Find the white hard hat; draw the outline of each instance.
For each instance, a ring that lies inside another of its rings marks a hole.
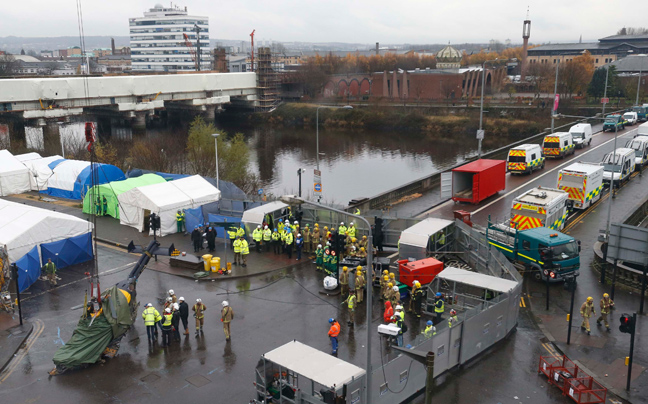
[[[399,291],[399,290],[398,286],[393,286],[393,291]]]
[[[268,229],[268,226],[266,225],[265,224],[264,229]]]
[[[352,222],[349,224],[353,226],[354,224],[354,222]]]
[[[298,221],[296,220],[295,219],[294,224],[298,224]]]
[[[177,300],[181,301],[185,301],[184,297],[181,297]]]
[[[172,300],[172,297],[167,297],[166,301],[167,299],[167,302],[172,302],[173,298]]]
[[[297,237],[302,237],[301,233],[299,233],[298,232]]]
[[[201,300],[202,299],[198,298],[197,297],[196,302],[201,302]]]
[[[149,303],[145,306],[148,307],[153,307],[152,303]]]
[[[173,305],[173,309],[175,310],[179,310],[179,305],[178,303],[174,303]]]
[[[320,244],[319,243],[317,247],[319,248],[322,248],[322,245]]]
[[[173,295],[174,294],[174,290],[172,289],[171,289],[168,291],[169,295]]]
[[[396,310],[403,310],[403,307],[401,305],[397,305],[396,308]]]
[[[167,313],[171,313],[171,308],[166,308],[165,311]]]
[[[355,246],[351,246],[352,250],[356,250],[356,247]]]
[[[223,301],[222,304],[223,308],[224,307],[230,306],[229,305],[228,301]]]
[[[340,225],[344,225],[344,222],[341,222]]]

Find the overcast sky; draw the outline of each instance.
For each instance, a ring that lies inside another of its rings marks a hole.
[[[527,5],[530,9],[532,43],[557,42],[577,42],[580,36],[585,40],[593,40],[613,34],[623,26],[647,26],[648,3],[642,1],[626,2],[615,0],[550,0],[521,2],[516,0],[399,0],[395,1],[375,0],[247,0],[224,1],[203,0],[186,0],[173,3],[187,8],[190,14],[210,17],[210,38],[244,40],[256,28],[256,39],[282,41],[372,43],[441,43],[486,42],[491,39],[520,43]],[[75,0],[3,0],[0,15],[0,36],[59,36],[78,35]],[[82,0],[85,35],[128,35],[128,17],[137,17],[160,0]]]

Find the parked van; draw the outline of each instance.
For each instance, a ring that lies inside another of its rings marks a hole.
[[[532,173],[534,171],[544,168],[545,162],[540,145],[534,144],[523,144],[509,150],[507,161],[507,169],[512,174]]]
[[[626,143],[625,147],[635,150],[635,160],[636,170],[640,171],[644,165],[648,164],[648,136],[643,135],[637,136],[630,140]]]
[[[628,148],[617,148],[614,152],[610,152],[604,156],[602,164],[604,168],[603,182],[609,185],[613,178],[615,187],[619,187],[621,183],[629,179],[631,174],[635,169],[635,150]]]
[[[586,145],[590,146],[592,135],[592,129],[591,124],[581,123],[571,127],[569,131],[572,136],[572,140],[576,148],[582,148]]]
[[[574,154],[575,150],[575,147],[572,141],[572,135],[568,132],[556,132],[552,134],[546,135],[543,141],[543,152],[545,157],[550,158],[563,158],[569,154]]]
[[[579,162],[570,165],[560,170],[558,176],[557,188],[569,193],[567,204],[572,208],[584,210],[600,199],[603,186],[603,178],[604,168],[598,164]]]
[[[632,111],[637,113],[637,116],[638,122],[645,122],[647,119],[646,115],[647,113],[648,107],[644,106],[633,106]]]
[[[603,128],[603,132],[608,131],[616,131],[625,129],[625,125],[626,123],[622,115],[617,114],[613,114],[605,117]]]
[[[648,122],[641,124],[637,129],[637,133],[635,136],[635,137],[645,135],[643,136],[648,136]]]
[[[638,116],[637,112],[633,112],[635,111],[631,112],[627,112],[623,114],[623,118],[627,123],[627,125],[635,125],[638,121]]]

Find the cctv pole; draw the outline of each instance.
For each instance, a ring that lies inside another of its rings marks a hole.
[[[547,272],[545,276],[546,278],[546,310],[549,310],[549,290],[550,292],[549,285],[549,272],[547,269]]]
[[[297,173],[299,178],[299,186],[298,191],[299,189],[298,195],[301,199],[302,195],[302,169],[300,168]]]
[[[637,87],[637,91],[635,103],[635,106],[638,106],[639,100],[640,85],[641,81],[642,71],[642,64],[640,63],[639,77],[638,80]]]
[[[567,345],[571,344],[570,343],[572,326],[573,312],[575,296],[576,282],[576,278],[577,277],[573,276],[570,282],[571,292],[571,298],[569,315],[568,326]]]
[[[605,278],[607,266],[607,253],[609,244],[610,228],[611,214],[612,202],[615,197],[614,184],[614,176],[615,174],[614,169],[611,173],[609,196],[611,193],[611,198],[609,198],[607,217],[606,231],[606,235],[605,239],[607,244],[603,253],[603,264],[601,268],[601,272],[600,283],[603,285],[605,282]],[[615,122],[615,128],[614,147],[611,158],[612,158],[612,164],[614,165],[616,154],[617,142],[618,126]],[[621,170],[618,175],[621,176]]]
[[[609,67],[607,67],[606,70],[606,76],[604,89],[604,93],[603,97],[604,99],[607,98],[608,79],[609,71]],[[602,108],[602,118],[605,118],[605,110],[606,104],[604,101]]]
[[[485,74],[486,60],[482,66],[482,74],[481,91],[480,110],[479,133],[483,130],[482,122],[483,124],[483,110],[484,98],[485,78]],[[480,135],[478,138],[478,159],[482,158],[481,157],[482,151],[482,139]]]
[[[554,91],[554,106],[552,106],[551,119],[551,133],[554,133],[554,120],[556,111],[555,108],[555,101],[557,93],[558,76],[559,72],[559,67],[560,59],[557,59],[556,68],[555,80]]]
[[[637,324],[636,319],[637,321],[637,316],[636,311],[633,315],[633,328],[631,334],[630,348],[629,357],[629,361],[627,379],[626,390],[630,392],[631,378],[633,360],[634,344],[636,328]],[[644,268],[644,286],[645,284],[645,266]]]

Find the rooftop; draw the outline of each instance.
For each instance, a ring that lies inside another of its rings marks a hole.
[[[630,56],[620,59],[609,64],[610,65],[615,67],[618,73],[626,73],[643,71],[644,72],[648,71],[648,55],[630,55]]]

